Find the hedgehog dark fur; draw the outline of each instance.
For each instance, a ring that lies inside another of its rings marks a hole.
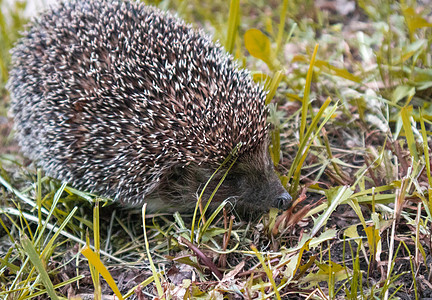
[[[93,1],[77,0],[58,5],[35,20],[12,52],[13,67],[8,84],[12,100],[11,106],[18,140],[24,154],[38,162],[48,175],[70,183],[76,187],[134,205],[147,202],[150,209],[163,211],[188,210],[195,206],[196,196],[212,174],[237,145],[241,143],[237,161],[214,198],[217,203],[229,197],[245,209],[266,209],[273,206],[286,207],[290,199],[275,173],[267,151],[265,93],[261,86],[253,82],[248,71],[240,69],[230,56],[207,35],[170,14],[142,4],[112,0]],[[206,190],[206,200],[223,174],[223,169]]]

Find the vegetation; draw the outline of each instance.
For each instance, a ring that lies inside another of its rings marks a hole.
[[[84,297],[94,293],[95,297],[115,294],[121,299],[135,294],[139,299],[156,296],[160,299],[336,299],[418,299],[432,297],[432,179],[430,158],[432,143],[432,7],[413,1],[286,1],[196,1],[164,0],[151,2],[163,8],[177,11],[180,16],[212,33],[241,64],[252,71],[255,80],[261,82],[268,90],[271,131],[270,153],[281,179],[295,200],[291,208],[283,212],[273,210],[249,222],[236,215],[227,201],[210,215],[185,215],[147,214],[143,211],[124,210],[106,200],[48,178],[20,155],[10,133],[11,121],[5,117],[9,101],[5,86],[9,64],[8,52],[23,26],[25,1],[11,7],[0,1],[0,208],[0,299]]]

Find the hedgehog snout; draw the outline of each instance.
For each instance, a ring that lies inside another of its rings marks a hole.
[[[273,207],[283,210],[284,210],[288,209],[291,205],[292,198],[290,194],[286,191],[285,191],[281,193],[274,201]]]
[[[256,206],[256,209],[260,210],[265,210],[271,207],[283,210],[287,209],[291,204],[292,197],[290,195],[282,185],[278,177],[272,168],[269,168],[260,174],[260,172],[254,173],[253,172],[246,174],[242,177],[241,184],[238,184],[237,191],[241,191],[240,196],[241,202],[248,207],[252,205]]]

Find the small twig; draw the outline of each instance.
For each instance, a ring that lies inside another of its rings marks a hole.
[[[235,217],[231,215],[228,225],[228,216],[225,208],[223,209],[224,217],[224,228],[226,231],[224,234],[223,239],[223,243],[222,248],[223,246],[223,251],[226,251],[230,240],[233,224],[234,219]],[[225,268],[227,263],[226,258],[226,254],[221,254],[219,259],[220,263],[220,267]]]
[[[225,252],[227,245],[227,235],[226,237],[227,232],[226,231],[228,227],[228,217],[227,212],[225,206],[223,209],[223,220],[225,232],[223,238],[223,249]],[[225,268],[226,266],[226,256],[225,254],[221,254],[219,260],[219,265],[221,268]]]
[[[202,203],[202,196],[199,200],[199,208],[202,218],[202,224],[204,225],[206,222],[205,214],[203,212],[204,209]]]
[[[392,143],[391,144],[389,140],[388,144],[389,144],[388,146],[391,150],[391,145],[393,145],[393,148],[397,158],[398,158],[402,170],[399,170],[400,174],[406,173],[408,169],[409,165],[409,164],[405,158],[402,153],[402,150],[400,146],[397,141]]]
[[[364,157],[365,162],[367,167],[367,170],[375,185],[376,186],[381,186],[381,184],[377,178],[376,177],[372,169],[372,166],[366,154]]]

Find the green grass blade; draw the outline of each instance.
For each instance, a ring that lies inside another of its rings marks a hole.
[[[59,189],[56,192],[54,196],[52,205],[50,211],[49,211],[44,223],[43,222],[43,226],[38,228],[39,229],[40,228],[38,237],[37,238],[35,242],[35,245],[39,244],[39,242],[44,236],[44,232],[50,219],[54,212],[62,194],[67,184],[68,183],[63,183]]]
[[[145,223],[146,217],[146,208],[147,204],[145,204],[142,208],[143,228],[145,244],[146,251],[148,260],[149,260],[150,265],[154,279],[157,291],[160,298],[162,299],[164,296],[163,290],[161,284],[159,277],[159,273],[157,271],[155,266],[150,252],[150,248],[147,236],[146,221]]]
[[[275,50],[276,55],[278,55],[281,49],[284,35],[285,29],[286,18],[288,6],[288,0],[283,0],[282,7],[280,11],[280,23],[279,21],[278,31],[276,39],[276,52]]]
[[[430,188],[432,188],[432,176],[430,164],[429,150],[427,133],[426,130],[424,122],[425,121],[425,117],[423,111],[424,110],[420,110],[420,119],[421,131],[423,142],[423,150],[425,162],[425,166],[427,171],[426,174],[428,179],[429,187]]]
[[[85,275],[78,275],[78,276],[71,278],[54,286],[54,289],[58,289],[65,286],[79,281],[80,280],[85,278]],[[41,292],[37,292],[23,298],[21,299],[23,300],[28,299],[35,298],[39,296],[43,295],[48,292],[46,291],[39,291]]]
[[[284,76],[284,72],[281,70],[280,70],[276,72],[272,78],[269,84],[268,91],[269,91],[266,97],[265,104],[268,105],[271,101],[276,93],[276,91],[280,83]]]
[[[96,257],[100,263],[96,265],[96,261],[90,262],[94,265],[93,272],[94,272],[93,277],[94,291],[95,299],[102,297],[102,289],[100,281],[100,273],[104,278],[111,275],[109,273],[104,275],[99,272],[99,268],[101,268],[100,264],[102,264],[103,268],[105,268],[100,260],[100,237],[99,214],[99,202],[97,198],[95,204],[93,208],[93,229],[94,247],[95,251],[93,253],[98,257]],[[84,249],[90,249],[89,247]],[[106,281],[110,284],[111,280],[110,282]]]
[[[306,84],[304,90],[304,94],[302,102],[302,111],[300,129],[299,135],[300,137],[300,142],[302,142],[304,138],[304,134],[306,129],[306,121],[307,113],[309,105],[309,101],[310,89],[311,85],[314,66],[318,49],[318,44],[317,44],[314,49],[313,55],[312,56],[307,74],[306,80]]]
[[[74,207],[67,217],[66,217],[62,223],[55,232],[54,234],[43,250],[42,255],[45,259],[49,259],[48,258],[44,256],[47,254],[52,247],[54,243],[54,242],[61,233],[72,218],[76,211],[77,211],[78,207]]]
[[[21,215],[27,219],[25,220],[28,220],[37,224],[38,222],[38,218],[30,214],[21,212],[17,209],[11,208],[5,207],[7,208],[0,208],[0,214],[9,214],[17,216],[21,216]],[[86,245],[86,242],[67,232],[63,230],[59,232],[63,236],[71,240],[84,246]],[[126,262],[110,254],[103,251],[101,251],[101,254],[119,263],[123,264]],[[55,232],[59,231],[59,228],[49,223],[46,223],[46,228]]]
[[[326,211],[315,221],[315,223],[314,227],[311,232],[311,236],[312,238],[325,223],[330,217],[330,216],[340,203],[341,203],[349,199],[349,198],[353,193],[353,191],[349,188],[346,186],[342,186],[344,187],[340,187],[338,192],[336,196],[332,199],[328,199],[329,202],[330,200],[330,205]]]
[[[200,224],[208,209],[210,204],[216,193],[224,181],[229,172],[233,166],[236,162],[237,158],[234,158],[233,161],[228,168],[220,180],[210,196],[208,202],[207,200],[206,206],[205,206],[198,222],[198,226]],[[199,242],[199,239],[198,240]]]
[[[202,189],[197,201],[192,219],[191,228],[191,237],[190,241],[193,241],[194,237],[197,213],[198,213],[198,209],[202,200],[204,193],[208,186],[215,176],[232,158],[236,153],[240,146],[241,148],[241,143],[239,143],[231,152],[228,156],[209,178]],[[201,217],[199,220],[201,220],[202,216]],[[199,222],[198,225],[199,227]]]
[[[276,284],[272,273],[269,267],[266,263],[262,255],[258,252],[257,248],[253,245],[252,244],[251,248],[259,260],[261,264],[264,269],[267,276],[272,286],[276,296],[276,299],[281,300],[281,296],[280,295]]]
[[[206,231],[223,208],[224,208],[228,201],[226,200],[224,200],[213,212],[210,216],[207,221],[200,229],[200,234],[198,238],[198,241],[200,241],[202,236]]]
[[[225,45],[225,49],[230,53],[233,53],[235,42],[235,40],[237,36],[239,23],[240,23],[240,0],[231,0],[230,5],[229,15],[226,39]]]
[[[308,154],[308,151],[312,144],[315,137],[320,133],[321,129],[327,122],[331,117],[338,107],[338,103],[337,102],[327,114],[324,119],[318,127],[318,123],[331,101],[332,100],[328,98],[315,116],[305,135],[303,139],[300,140],[300,145],[293,162],[290,168],[289,172],[287,176],[292,182],[290,189],[292,196],[297,189],[299,183],[300,177],[300,173],[304,162]],[[315,135],[311,138],[312,134],[315,130]]]
[[[29,205],[34,208],[37,208],[37,203],[36,203],[14,188],[0,175],[0,184],[2,184],[6,189],[14,194],[21,200]],[[42,207],[41,210],[47,216],[48,212],[49,211]]]
[[[411,124],[410,120],[412,112],[412,106],[408,106],[410,107],[403,107],[401,110],[400,115],[401,113],[402,122],[406,137],[411,156],[413,156],[415,161],[418,161],[419,158],[416,146],[416,144],[413,131],[412,132]]]
[[[50,299],[57,300],[58,298],[55,292],[54,287],[45,268],[43,263],[29,238],[24,234],[21,239],[21,244],[24,250],[28,256],[31,262],[36,269],[40,275],[44,286],[50,298]]]

